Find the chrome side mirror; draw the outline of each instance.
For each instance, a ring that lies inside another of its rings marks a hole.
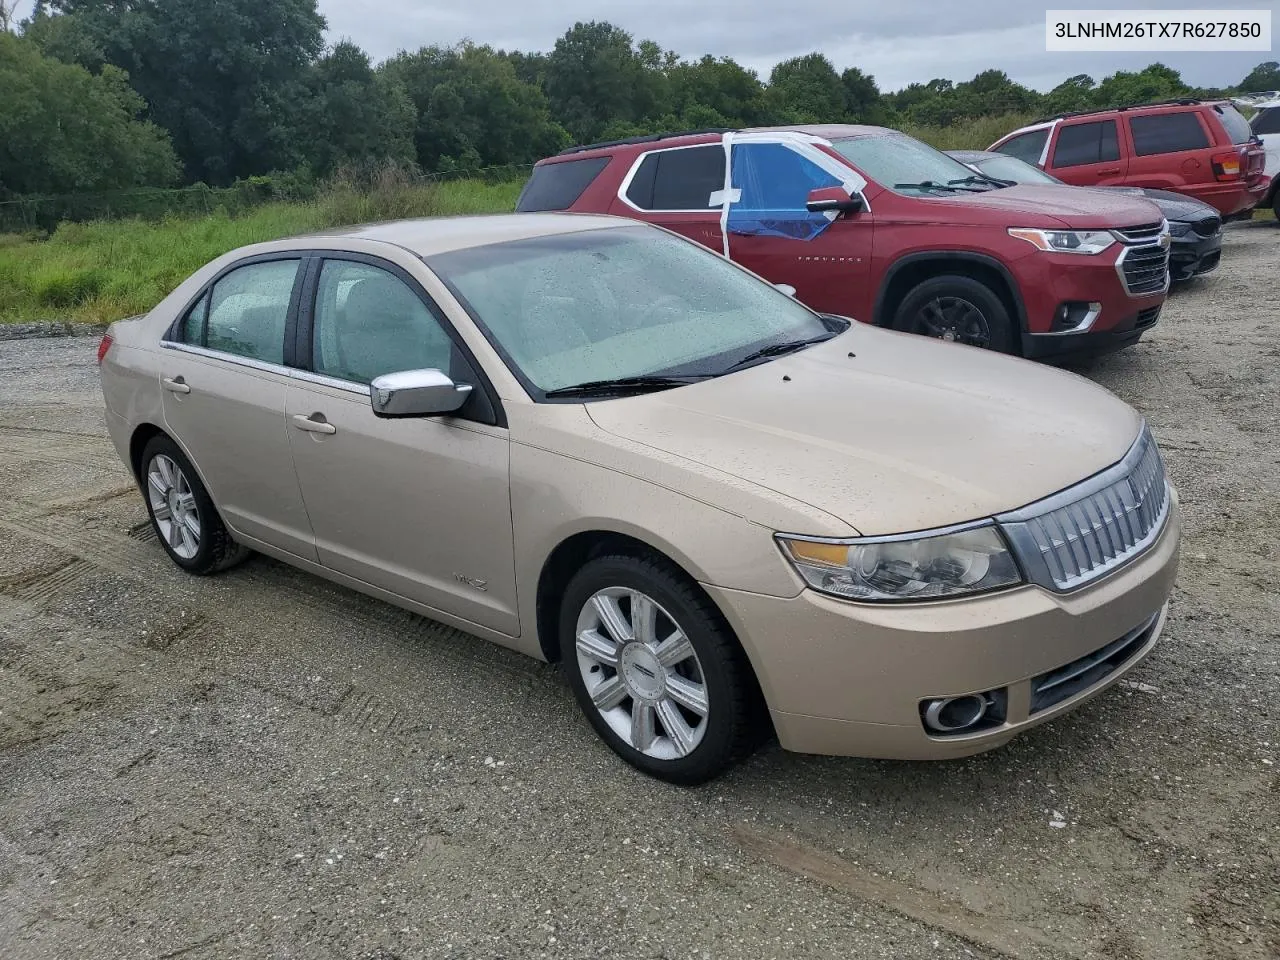
[[[455,412],[466,402],[473,388],[470,384],[456,383],[445,373],[437,369],[419,369],[386,374],[373,379],[369,389],[372,408],[375,415],[387,418],[442,415]]]

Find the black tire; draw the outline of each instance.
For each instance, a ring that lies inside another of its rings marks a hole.
[[[892,323],[893,329],[941,339],[951,339],[1004,353],[1018,353],[1013,324],[1002,300],[993,290],[981,281],[963,275],[942,275],[925,280],[909,291],[897,308]],[[953,329],[955,337],[947,337],[936,331],[943,323],[930,327],[931,317],[940,311],[952,322],[961,321]]]
[[[658,558],[618,554],[591,559],[570,581],[564,592],[559,625],[562,661],[579,704],[597,733],[615,753],[646,774],[677,785],[694,786],[715,778],[748,754],[756,742],[758,688],[745,656],[720,612],[679,569]],[[709,705],[700,742],[686,755],[671,759],[659,759],[643,753],[615,731],[592,700],[579,661],[576,640],[579,614],[597,592],[613,587],[639,591],[653,600],[683,632],[693,647]]]
[[[216,573],[231,567],[248,557],[252,551],[235,541],[225,526],[205,487],[188,459],[173,440],[163,434],[153,437],[145,446],[139,464],[139,479],[150,519],[158,540],[175,564],[189,573],[200,576]],[[192,556],[182,556],[170,542],[153,505],[150,489],[152,467],[157,457],[165,457],[178,467],[193,499],[200,529],[197,547]]]

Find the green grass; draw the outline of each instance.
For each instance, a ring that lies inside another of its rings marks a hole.
[[[239,246],[348,224],[409,217],[498,212],[513,210],[521,183],[489,184],[478,181],[458,181],[439,184],[411,184],[392,178],[362,189],[339,184],[308,204],[271,203],[234,218],[221,213],[199,218],[170,218],[156,223],[133,220],[61,225],[46,241],[0,234],[0,323],[52,320],[58,321],[107,322],[147,311],[190,274],[210,260]]]

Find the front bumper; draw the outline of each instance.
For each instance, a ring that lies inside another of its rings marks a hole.
[[[962,600],[896,605],[846,603],[808,590],[789,600],[707,586],[737,632],[756,671],[782,747],[798,752],[903,759],[938,759],[970,755],[998,747],[1023,730],[1063,714],[1111,686],[1149,653],[1159,639],[1177,570],[1180,516],[1175,498],[1162,535],[1143,555],[1091,586],[1063,595],[1032,586]],[[1150,628],[1124,660],[1099,679],[1045,710],[1031,710],[1033,680],[1084,658],[1149,622]],[[921,701],[998,690],[1007,691],[1005,722],[979,733],[941,738],[927,733],[920,717]]]
[[[1221,232],[1209,237],[1202,237],[1193,232],[1185,236],[1174,238],[1170,253],[1170,276],[1173,281],[1183,281],[1210,272],[1219,266],[1221,255]]]

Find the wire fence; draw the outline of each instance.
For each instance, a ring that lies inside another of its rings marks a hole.
[[[177,188],[135,188],[107,191],[61,194],[16,196],[0,199],[0,233],[51,232],[59,223],[137,218],[147,220],[159,220],[169,216],[206,216],[219,211],[234,216],[270,202],[304,202],[314,199],[327,185],[291,174],[252,177],[225,187],[211,187],[203,183]],[[438,184],[459,180],[477,180],[491,184],[527,179],[533,164],[510,164],[423,174],[400,174],[415,183]],[[373,180],[368,171],[353,173],[349,171],[339,179],[344,185],[357,189]]]

